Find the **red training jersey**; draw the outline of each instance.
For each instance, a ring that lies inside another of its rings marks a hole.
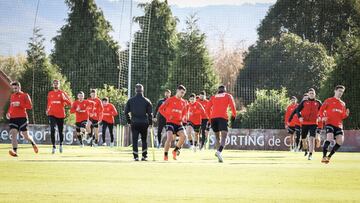
[[[76,118],[76,122],[80,122],[85,121],[89,119],[89,111],[92,107],[94,105],[92,101],[87,100],[79,101],[81,100],[76,100],[75,103],[74,101],[70,110],[70,113],[75,113]]]
[[[319,117],[327,117],[327,119],[325,123],[327,125],[332,125],[339,128],[343,128],[343,120],[347,118],[348,116],[346,112],[346,104],[340,99],[333,97],[332,97],[325,100],[319,112]]]
[[[32,109],[32,103],[29,95],[28,94],[21,91],[16,93],[11,94],[10,101],[10,105],[8,111],[10,118],[27,118],[28,116],[26,111]]]
[[[57,118],[65,118],[65,106],[71,106],[71,101],[69,97],[64,91],[60,90],[53,90],[49,91],[47,99],[47,112],[48,116],[53,116]]]
[[[106,104],[108,105],[103,105],[103,115],[102,120],[108,123],[113,124],[114,122],[114,116],[117,116],[118,114],[118,113],[114,105],[110,103]]]
[[[188,121],[189,121],[195,125],[201,125],[201,122],[203,118],[202,116],[206,114],[204,108],[199,102],[195,101],[194,103],[188,103],[188,107],[187,105],[188,111]]]
[[[302,125],[317,125],[318,123],[318,113],[322,103],[318,100],[312,99],[314,100],[309,99],[307,100],[303,100],[299,105],[297,108],[297,110],[302,118],[303,118],[303,122]]]
[[[93,98],[89,98],[88,100],[94,102],[94,105],[90,109],[89,113],[89,117],[94,120],[98,120],[96,121],[102,120],[103,112],[103,107],[102,103],[100,99],[96,97],[97,98],[91,99]]]
[[[181,125],[186,122],[187,110],[187,101],[181,98],[176,98],[178,97],[174,96],[168,99],[160,106],[159,111],[166,119],[167,122],[169,123],[173,123],[177,125]]]
[[[300,126],[301,124],[299,120],[297,115],[295,114],[291,122],[288,121],[291,115],[296,109],[298,106],[298,104],[296,103],[294,104],[290,104],[287,108],[285,115],[285,117],[284,121],[285,125],[290,126],[288,127],[293,127],[297,125]]]
[[[209,104],[209,100],[205,99],[204,100],[198,99],[197,102],[198,102],[202,105],[205,110],[204,114],[202,115],[202,119],[209,119],[209,117],[207,113],[208,106]]]
[[[236,112],[235,103],[232,95],[228,93],[218,93],[210,98],[208,106],[208,114],[210,118],[210,119],[219,118],[223,118],[227,120],[228,120],[228,113],[227,111],[230,106],[232,117],[234,117],[236,116]]]

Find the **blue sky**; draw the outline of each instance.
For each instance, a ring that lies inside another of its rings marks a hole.
[[[245,47],[254,43],[257,38],[256,29],[260,22],[265,16],[268,9],[275,1],[273,0],[168,0],[174,15],[179,18],[178,31],[183,30],[186,17],[193,13],[197,13],[199,18],[199,25],[201,29],[208,36],[207,43],[210,49],[213,50],[217,48],[220,37],[222,35],[227,46],[233,46],[241,42]],[[20,53],[25,53],[29,37],[31,37],[35,14],[37,0],[0,0],[0,55],[14,55]],[[42,28],[42,32],[46,38],[45,46],[49,54],[53,46],[51,39],[64,24],[67,16],[67,8],[63,0],[41,0],[40,3],[38,17],[36,25]],[[106,18],[110,22],[114,29],[111,34],[114,38],[123,47],[129,39],[130,0],[96,0],[97,5],[102,9]],[[134,5],[133,14],[137,16],[142,14],[141,10]],[[123,2],[125,11],[121,14]],[[140,0],[143,2],[149,1],[147,0]]]

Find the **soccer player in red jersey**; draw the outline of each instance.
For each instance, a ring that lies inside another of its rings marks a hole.
[[[340,148],[344,141],[343,120],[347,118],[351,112],[346,108],[346,104],[341,100],[341,98],[345,91],[345,87],[341,85],[336,85],[334,93],[334,97],[329,98],[324,101],[324,103],[319,112],[319,117],[322,117],[322,119],[325,123],[325,126],[327,137],[323,147],[323,156],[322,163],[329,163],[330,159],[339,148]],[[329,144],[330,146],[330,141],[335,139],[336,143],[332,149],[329,155],[327,155]]]
[[[94,105],[92,101],[86,100],[84,99],[85,95],[84,92],[80,91],[77,96],[79,98],[75,102],[74,101],[70,110],[70,113],[75,113],[76,121],[76,131],[77,137],[82,148],[84,146],[83,142],[83,138],[86,133],[86,130],[87,122],[89,118],[89,111],[92,107]]]
[[[224,149],[228,131],[228,117],[229,119],[228,110],[229,106],[231,110],[231,124],[235,121],[236,112],[235,103],[232,95],[226,92],[226,87],[222,84],[218,89],[218,93],[210,98],[208,109],[208,114],[210,118],[211,122],[211,126],[215,134],[217,141],[220,145],[215,155],[218,159],[219,162],[223,162],[222,153],[223,148]]]
[[[205,109],[204,108],[200,103],[196,101],[196,96],[195,94],[191,94],[189,98],[188,109],[188,114],[187,133],[191,149],[192,147],[195,152],[197,147],[199,137],[202,118],[202,117],[205,113]],[[194,130],[194,143],[192,137],[192,133]]]
[[[49,91],[47,99],[47,107],[46,114],[48,117],[50,125],[50,131],[52,146],[53,144],[52,150],[52,154],[54,154],[56,150],[55,137],[55,126],[57,126],[60,141],[59,146],[59,152],[62,153],[63,151],[63,146],[62,146],[64,138],[63,130],[64,124],[64,119],[66,115],[65,112],[65,106],[71,106],[71,101],[69,97],[66,92],[62,91],[60,88],[60,81],[58,80],[54,80],[53,83],[53,90]]]
[[[103,120],[102,119],[103,107],[101,100],[97,97],[97,94],[96,89],[91,89],[90,92],[90,97],[88,100],[93,102],[92,108],[90,108],[89,115],[89,121],[90,121],[87,125],[87,131],[90,132],[89,135],[91,138],[91,144],[92,146],[96,146],[98,145],[99,135],[99,128],[98,130],[99,125],[99,121]],[[106,146],[106,144],[104,141],[103,146]],[[94,133],[95,135],[95,142],[94,139]]]
[[[161,114],[165,116],[167,124],[166,127],[167,135],[167,139],[165,143],[164,150],[164,160],[167,161],[168,159],[168,152],[170,147],[173,140],[173,134],[179,135],[179,140],[177,143],[175,148],[172,153],[174,161],[177,159],[177,153],[181,148],[186,138],[185,132],[183,124],[186,123],[187,107],[187,102],[183,98],[186,92],[186,88],[182,85],[179,85],[176,92],[175,96],[169,98],[160,106],[159,111]]]
[[[202,116],[201,127],[201,135],[202,133],[201,142],[200,149],[201,149],[206,145],[208,138],[210,127],[209,117],[207,114],[207,109],[209,104],[209,100],[206,99],[206,93],[205,91],[201,91],[199,95],[199,99],[196,100],[202,105],[205,110],[205,112]]]
[[[296,136],[297,136],[296,139],[296,143],[298,143],[297,146],[298,146],[297,151],[301,151],[303,147],[303,144],[301,138],[301,129],[302,125],[300,121],[299,120],[300,126],[300,132],[299,136],[297,133]],[[303,97],[301,101],[307,100],[308,98],[309,97],[307,92],[303,94]],[[295,114],[296,112],[297,111],[292,112]],[[296,117],[298,120],[297,114]]]
[[[158,121],[158,127],[157,132],[158,144],[157,146],[159,149],[162,143],[162,132],[164,128],[166,125],[166,118],[160,113],[158,113],[160,107],[166,100],[167,99],[171,97],[171,91],[168,89],[167,88],[164,92],[164,98],[163,98],[159,100],[155,109],[153,117],[154,117],[154,122]]]
[[[290,136],[290,151],[295,151],[297,148],[300,139],[296,139],[296,145],[295,142],[295,132],[297,138],[300,138],[300,122],[296,114],[295,116],[291,122],[288,121],[291,114],[294,112],[298,105],[297,100],[298,99],[294,96],[292,97],[291,98],[291,103],[287,108],[285,115],[285,120],[284,118],[285,126],[286,130],[287,128],[288,133]]]
[[[106,97],[102,99],[103,109],[103,115],[101,123],[102,123],[102,139],[103,143],[106,143],[105,139],[106,131],[107,127],[109,129],[110,139],[111,137],[110,147],[113,147],[114,145],[114,137],[113,132],[114,120],[114,116],[117,116],[118,114],[118,113],[114,105],[110,103],[108,98]]]
[[[288,122],[291,122],[296,113],[302,125],[302,127],[301,131],[303,148],[305,152],[304,156],[307,156],[308,152],[307,150],[308,148],[309,152],[308,160],[312,160],[312,155],[314,151],[316,133],[318,125],[318,113],[320,108],[322,104],[321,101],[317,100],[316,97],[316,93],[314,89],[310,88],[308,91],[308,99],[302,101],[290,117]],[[309,145],[307,148],[307,139],[308,133],[310,134],[309,139]]]
[[[17,151],[18,143],[17,138],[18,132],[21,135],[32,144],[33,149],[35,153],[38,153],[38,148],[32,137],[28,133],[27,128],[28,120],[28,116],[26,111],[32,109],[32,103],[30,97],[27,93],[21,91],[21,84],[18,82],[12,82],[11,85],[13,93],[10,98],[10,105],[6,116],[9,121],[10,132],[9,133],[11,136],[13,150],[9,150],[9,154],[14,157],[18,156]]]

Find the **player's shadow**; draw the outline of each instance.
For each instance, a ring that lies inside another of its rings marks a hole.
[[[263,156],[259,157],[253,156],[226,156],[226,158],[235,159],[283,159],[288,157],[285,156]]]
[[[54,162],[61,163],[67,163],[65,162],[72,163],[77,163],[75,162],[82,163],[116,163],[131,163],[135,161],[129,160],[92,160],[86,160],[78,159],[80,160],[75,159],[71,159],[67,160],[65,159],[63,160],[21,160],[19,161],[26,162],[32,162],[45,163],[50,162],[56,163]]]

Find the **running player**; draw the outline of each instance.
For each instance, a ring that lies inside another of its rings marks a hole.
[[[84,147],[83,140],[83,139],[86,134],[86,130],[87,122],[89,118],[89,110],[93,107],[94,103],[88,100],[84,100],[85,95],[84,92],[80,91],[77,96],[78,100],[74,101],[70,110],[70,113],[75,113],[76,121],[76,134],[79,141],[81,147]]]
[[[202,105],[205,110],[205,112],[202,116],[201,127],[201,133],[202,137],[201,138],[201,142],[200,149],[202,149],[206,145],[208,138],[210,127],[209,117],[208,116],[206,112],[207,112],[207,110],[209,102],[206,98],[206,93],[207,92],[203,91],[199,93],[199,98],[197,101]]]
[[[231,110],[231,126],[235,120],[236,112],[235,103],[232,95],[226,92],[226,87],[222,84],[218,89],[218,93],[210,98],[208,109],[208,114],[211,120],[211,126],[214,132],[216,137],[217,143],[220,143],[219,147],[215,155],[218,159],[219,162],[223,162],[222,154],[221,153],[225,146],[225,142],[227,137],[228,127],[228,117],[229,119],[228,110],[229,106]]]
[[[191,147],[195,152],[197,147],[199,139],[202,117],[205,113],[205,109],[204,108],[200,103],[196,101],[196,96],[195,94],[191,94],[189,98],[189,102],[187,107],[188,109],[188,118],[187,133],[190,145],[190,149]],[[194,130],[194,143],[192,137],[192,133]]]
[[[310,88],[308,92],[308,99],[301,102],[289,119],[289,122],[291,122],[295,113],[297,114],[302,125],[301,133],[302,137],[303,148],[305,152],[304,156],[307,156],[309,150],[309,153],[308,160],[312,160],[312,155],[314,151],[315,145],[315,141],[318,119],[318,113],[321,106],[322,105],[320,101],[316,99],[316,93],[314,89]],[[309,146],[307,146],[307,138],[308,134],[310,134],[309,139]]]
[[[162,104],[169,98],[171,97],[171,92],[168,88],[164,93],[164,98],[159,100],[154,112],[154,119],[155,123],[157,119],[158,123],[158,127],[157,131],[158,143],[157,147],[160,148],[162,141],[161,143],[162,137],[162,133],[163,129],[166,125],[166,120],[164,116],[160,113],[158,114],[159,109]],[[155,118],[159,117],[158,118],[158,119]]]
[[[296,139],[295,141],[297,146],[296,151],[298,152],[302,151],[303,145],[301,138],[301,128],[302,126],[300,121],[299,120],[300,128],[300,132],[298,133],[296,133]],[[303,97],[301,101],[307,100],[308,98],[308,93],[305,93],[304,92]],[[296,116],[297,120],[298,118],[295,111],[293,113],[295,114],[294,117]]]
[[[64,136],[63,132],[65,113],[65,106],[71,106],[71,101],[69,97],[66,92],[62,91],[60,88],[60,81],[58,80],[54,80],[53,83],[53,90],[49,91],[47,99],[47,107],[46,114],[48,117],[50,125],[50,131],[52,146],[53,144],[52,150],[52,154],[54,154],[56,150],[55,137],[55,126],[57,126],[59,137],[59,152],[62,153],[63,151],[63,145]]]
[[[90,92],[90,97],[88,100],[93,102],[94,105],[90,109],[89,115],[89,119],[90,123],[88,123],[87,127],[87,131],[90,132],[91,141],[91,145],[96,146],[98,145],[99,135],[99,128],[98,130],[99,125],[99,121],[103,119],[102,118],[103,106],[101,101],[97,96],[97,94],[96,89],[91,89]],[[106,142],[105,143],[104,141],[103,146],[106,146]],[[95,140],[94,142],[94,138],[95,136]]]
[[[343,120],[347,118],[350,113],[349,109],[346,109],[346,105],[341,99],[341,98],[345,91],[345,87],[341,85],[336,85],[334,93],[334,97],[329,98],[324,101],[324,103],[319,112],[319,116],[322,116],[323,121],[325,122],[325,126],[327,137],[323,147],[323,156],[322,163],[328,163],[336,151],[340,148],[344,141]],[[335,139],[336,143],[332,149],[329,155],[327,155],[329,144],[330,146],[330,141]]]
[[[166,122],[167,139],[165,143],[164,150],[164,160],[168,162],[168,152],[170,147],[173,140],[173,134],[178,135],[180,140],[176,143],[176,146],[172,153],[174,161],[176,160],[178,155],[177,153],[181,148],[186,138],[185,132],[183,124],[186,123],[187,107],[187,102],[183,98],[186,92],[186,89],[182,84],[177,87],[176,95],[166,100],[160,107],[159,112],[166,117]]]
[[[103,143],[106,143],[105,139],[106,131],[107,127],[109,129],[110,139],[111,137],[110,147],[113,147],[114,145],[114,137],[113,132],[114,120],[114,116],[117,116],[118,114],[118,113],[114,105],[110,103],[108,98],[106,97],[102,99],[103,109],[103,117],[101,122],[102,124],[102,139]]]
[[[285,120],[284,118],[285,126],[286,130],[287,128],[288,133],[290,136],[290,151],[296,151],[297,147],[299,143],[298,138],[296,141],[297,141],[295,145],[295,133],[296,133],[296,137],[299,137],[300,139],[300,122],[296,114],[292,120],[292,122],[288,122],[290,115],[294,112],[298,105],[297,100],[298,99],[294,96],[292,96],[291,99],[291,103],[287,108],[285,115]]]
[[[24,138],[32,144],[33,149],[35,153],[38,153],[38,148],[32,137],[28,133],[27,128],[28,120],[28,116],[26,111],[32,109],[32,105],[30,97],[27,93],[21,91],[21,84],[15,81],[10,84],[12,88],[13,93],[10,98],[10,105],[6,116],[9,121],[10,132],[12,143],[12,149],[8,151],[11,156],[16,157],[18,156],[17,151],[18,145],[17,136],[19,132]]]

